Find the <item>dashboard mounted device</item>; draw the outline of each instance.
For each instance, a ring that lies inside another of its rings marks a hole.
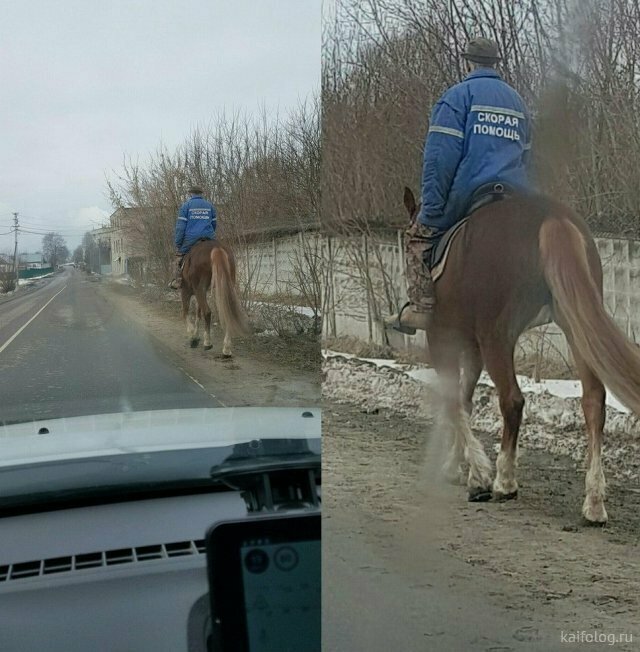
[[[212,621],[223,652],[321,652],[321,518],[319,512],[257,516],[250,520],[221,522],[211,527],[206,534],[207,567]]]

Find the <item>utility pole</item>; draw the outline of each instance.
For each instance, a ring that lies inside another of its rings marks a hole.
[[[14,238],[15,242],[14,249],[14,269],[16,284],[16,291],[18,288],[19,274],[19,270],[17,254],[18,248],[18,213],[14,211]]]

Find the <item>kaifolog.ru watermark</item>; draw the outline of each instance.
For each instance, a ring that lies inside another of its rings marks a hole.
[[[633,642],[633,634],[629,633],[607,633],[599,631],[589,631],[585,630],[567,631],[562,630],[560,634],[560,639],[561,643],[574,644],[586,644],[595,643],[611,645],[612,646],[617,644]]]

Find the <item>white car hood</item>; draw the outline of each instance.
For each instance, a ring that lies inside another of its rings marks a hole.
[[[33,463],[130,453],[138,453],[233,445],[259,439],[318,439],[321,435],[321,410],[313,408],[237,407],[147,411],[64,418],[0,426],[0,468]]]

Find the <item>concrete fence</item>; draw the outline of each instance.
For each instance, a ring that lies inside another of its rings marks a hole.
[[[307,305],[320,307],[321,280],[323,263],[322,250],[324,239],[315,232],[300,232],[292,236],[273,238],[266,241],[252,243],[234,250],[237,260],[239,281],[249,296],[286,297]]]
[[[322,331],[325,338],[347,337],[377,345],[391,344],[396,350],[424,350],[425,338],[423,332],[411,337],[383,329],[382,320],[406,302],[405,262],[402,230],[382,236],[331,237],[312,232],[304,232],[254,243],[235,249],[240,284],[250,297],[283,297],[316,308],[322,315]],[[640,343],[640,241],[612,238],[596,238],[604,269],[605,306],[625,333],[633,340]],[[563,361],[571,359],[564,336],[554,324],[530,332],[523,340],[523,347]]]
[[[321,245],[326,268],[326,278],[323,303],[323,335],[330,338],[349,337],[381,345],[386,342],[381,320],[406,301],[405,267],[402,231],[392,235],[377,237],[345,238],[325,237]],[[606,308],[625,333],[636,342],[640,342],[640,241],[597,237],[596,242],[602,259],[604,271],[604,296]],[[570,360],[567,343],[561,332],[554,324],[529,332],[527,346],[538,350],[545,349],[545,355]],[[388,341],[394,348],[408,350],[425,347],[424,333],[409,337],[393,332],[387,332]]]

